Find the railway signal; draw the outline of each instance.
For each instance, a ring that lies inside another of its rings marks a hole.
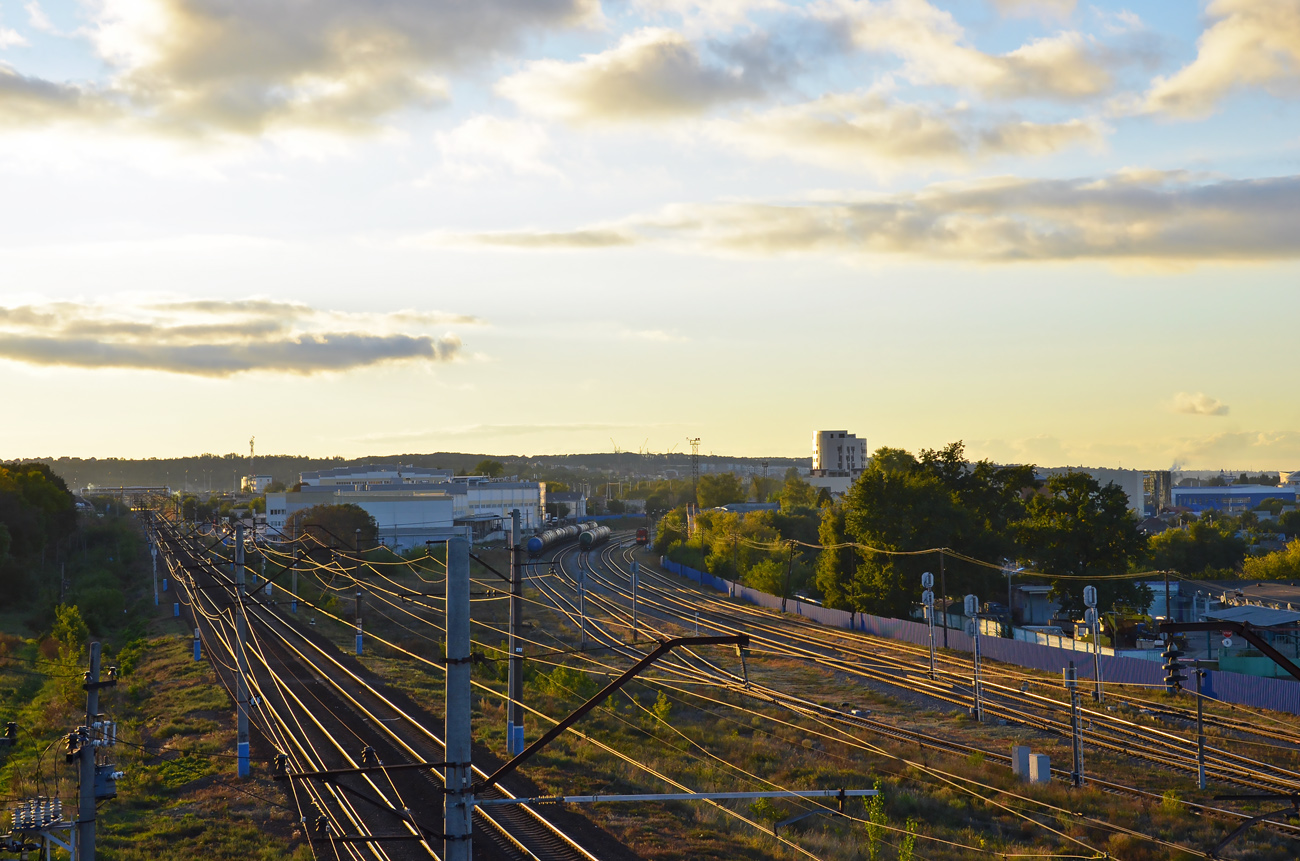
[[[979,605],[978,597],[973,594],[967,594],[964,599],[964,607],[966,614],[970,619],[970,630],[973,646],[973,694],[975,717],[978,722],[983,722],[984,715],[982,702],[980,634]]]
[[[1183,667],[1180,660],[1184,653],[1175,643],[1171,636],[1162,655],[1165,660],[1164,666],[1166,691],[1173,694],[1182,688],[1187,679],[1186,675],[1182,673]]]
[[[934,580],[932,572],[923,572],[922,577],[923,592],[922,597],[922,602],[928,626],[929,642],[929,673],[932,680],[936,678],[936,647],[934,627],[934,595],[932,589]]]

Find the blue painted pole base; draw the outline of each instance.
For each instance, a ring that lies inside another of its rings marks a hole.
[[[176,617],[180,616],[180,603],[174,603],[173,608],[174,609],[173,616]]]
[[[291,602],[290,606],[291,612],[296,613],[297,611],[297,604],[296,600]]]
[[[356,655],[360,657],[363,653],[363,636],[360,632],[356,636]]]
[[[164,592],[168,591],[168,581],[165,577],[162,581],[162,589]]]
[[[247,778],[250,774],[250,748],[249,743],[246,742],[237,744],[238,750],[238,776]]]
[[[193,645],[194,662],[198,662],[201,661],[201,640],[195,639]]]
[[[513,756],[521,753],[525,748],[525,740],[524,727],[521,725],[514,727],[514,735]]]

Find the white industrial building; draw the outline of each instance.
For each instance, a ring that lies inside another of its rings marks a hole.
[[[537,530],[544,522],[545,484],[540,482],[490,479],[477,476],[452,477],[445,471],[434,481],[408,480],[408,467],[402,467],[400,481],[395,471],[371,467],[352,471],[330,470],[328,475],[311,475],[315,480],[329,483],[303,484],[297,492],[267,494],[267,526],[272,535],[285,533],[288,520],[295,512],[317,505],[357,504],[375,518],[380,543],[399,550],[422,546],[424,542],[461,534],[478,541],[502,538],[512,510],[519,509],[523,531]]]
[[[259,495],[265,491],[266,487],[273,483],[273,476],[266,474],[260,474],[241,477],[241,492]]]
[[[300,483],[309,486],[402,485],[435,483],[451,480],[454,475],[453,470],[386,464],[372,464],[364,466],[354,466],[304,472],[300,474]]]
[[[807,480],[812,486],[828,489],[832,495],[842,496],[867,466],[867,440],[844,430],[819,430],[813,432],[813,450],[812,467]]]

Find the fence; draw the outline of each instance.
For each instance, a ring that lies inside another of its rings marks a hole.
[[[1265,678],[1224,671],[1208,671],[1203,691],[1207,696],[1227,703],[1286,712],[1300,715],[1300,685],[1290,680]],[[981,640],[981,653],[987,658],[1056,674],[1074,660],[1080,680],[1093,678],[1094,662],[1091,653],[1023,640],[984,636]],[[926,624],[834,609],[791,598],[787,600],[786,611],[826,625],[924,646],[929,644],[929,629]],[[1164,680],[1163,666],[1158,662],[1106,653],[1114,651],[1103,647],[1100,658],[1103,680],[1109,682],[1163,688]],[[691,568],[661,557],[660,566],[665,570],[743,601],[770,609],[781,610],[781,598]],[[949,629],[948,648],[960,651],[973,652],[972,638],[962,630]]]

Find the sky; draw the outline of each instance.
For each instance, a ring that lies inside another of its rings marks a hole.
[[[675,450],[699,436],[704,454],[809,456],[814,429],[847,429],[878,445],[918,449],[963,439],[971,456],[1048,465],[1300,469],[1300,402],[1293,390],[1300,294],[1300,0],[1092,3],[1085,0],[374,0],[0,0],[0,376],[8,408],[0,426],[0,456],[168,456],[245,450],[323,456],[450,450],[513,454]]]

